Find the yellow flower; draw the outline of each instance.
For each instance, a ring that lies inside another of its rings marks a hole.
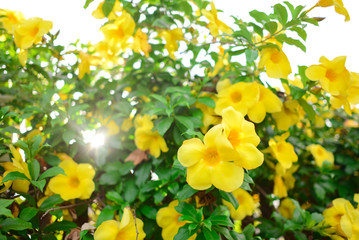
[[[161,150],[162,152],[166,152],[169,150],[165,141],[163,137],[159,134],[157,130],[155,131],[152,130],[154,126],[149,116],[145,115],[146,116],[137,116],[135,119],[135,143],[138,148],[144,151],[149,150],[150,154],[157,158],[160,156]]]
[[[203,114],[202,123],[203,121],[203,127],[201,127],[201,131],[204,133],[206,133],[208,129],[211,125],[215,125],[220,123],[221,119],[220,116],[216,115],[213,108],[210,107],[202,103],[196,102],[195,105],[195,107],[201,110]],[[214,95],[206,93],[205,93],[200,96],[202,97],[209,97],[215,100],[216,98]]]
[[[120,222],[113,220],[104,221],[96,230],[94,234],[94,240],[143,240],[146,236],[143,230],[143,224],[142,220],[133,217],[133,215],[128,208],[124,208],[122,217]],[[138,236],[136,235],[138,230]]]
[[[128,46],[128,40],[131,38],[135,28],[135,22],[131,16],[131,15],[126,12],[127,11],[122,11],[122,12],[121,16],[116,18],[113,23],[106,24],[106,25],[101,28],[101,30],[103,33],[105,37],[105,41],[112,47],[117,47],[122,49],[126,49]]]
[[[266,112],[271,113],[280,112],[282,108],[282,103],[281,101],[273,92],[262,85],[261,84],[257,84],[259,87],[259,98],[257,103],[248,109],[248,116],[250,120],[256,123],[259,123],[263,121],[266,115]]]
[[[24,137],[24,140],[27,141],[32,140],[35,136],[40,135],[42,140],[41,141],[40,145],[41,145],[45,142],[46,138],[46,136],[42,136],[42,134],[40,130],[39,129],[35,129],[31,131],[25,136],[27,137]]]
[[[5,177],[8,173],[12,172],[17,171],[24,174],[24,175],[30,179],[31,179],[31,177],[28,168],[27,163],[23,161],[22,157],[18,150],[12,145],[9,146],[9,147],[12,154],[13,155],[12,162],[6,162],[0,163],[0,164],[5,170],[3,177]],[[3,182],[4,186],[0,191],[0,193],[4,192],[11,187],[15,191],[27,193],[29,189],[30,182],[26,180],[14,180],[12,181],[8,181],[4,183]],[[1,181],[2,183],[2,178]]]
[[[292,72],[289,60],[282,50],[275,47],[267,47],[260,51],[260,60],[258,64],[258,68],[263,68],[265,67],[268,77],[275,78],[287,78],[290,73]]]
[[[324,210],[323,215],[324,219],[323,222],[331,226],[328,230],[329,233],[333,232],[338,234],[341,236],[346,236],[341,226],[341,221],[342,217],[346,214],[346,208],[350,211],[354,210],[353,206],[351,204],[348,200],[342,198],[338,198],[334,200],[333,199],[332,204],[333,206]]]
[[[176,235],[180,227],[184,226],[186,223],[186,221],[180,221],[178,220],[181,215],[176,211],[175,207],[179,204],[178,200],[174,200],[166,207],[159,209],[156,216],[156,221],[158,225],[162,228],[161,237],[162,235],[163,240],[173,240],[175,235]],[[193,240],[196,238],[196,234],[189,238],[189,240]]]
[[[166,42],[165,47],[166,48],[168,52],[170,57],[173,59],[175,59],[174,52],[176,52],[178,50],[179,46],[177,41],[184,40],[182,29],[178,28],[171,30],[165,30],[161,32],[160,32],[159,36],[165,39]]]
[[[111,68],[115,65],[119,65],[120,63],[121,58],[119,57],[118,56],[121,50],[118,46],[114,45],[109,45],[109,43],[105,41],[101,41],[94,45],[95,56],[99,57],[101,64],[101,66],[107,69]]]
[[[314,157],[315,163],[316,161],[317,166],[322,167],[324,161],[326,161],[333,165],[334,161],[334,157],[333,153],[329,152],[320,145],[316,144],[312,144],[312,145],[307,146],[307,150],[309,150]]]
[[[323,7],[327,7],[334,6],[337,13],[342,15],[345,16],[345,21],[349,21],[350,19],[350,17],[346,8],[345,8],[343,3],[342,0],[319,0],[317,4],[318,6]]]
[[[45,21],[41,18],[40,18],[34,17],[36,18],[31,18],[27,20],[22,21],[16,28],[14,34],[14,40],[16,45],[21,49],[26,49],[30,48],[33,44],[39,43],[42,39],[42,36],[49,32],[53,25],[54,24],[50,21]]]
[[[213,77],[215,76],[221,71],[229,64],[228,59],[229,56],[227,52],[225,55],[225,49],[221,46],[220,45],[219,50],[218,58],[217,60],[214,67],[212,72],[208,74],[209,77]]]
[[[291,167],[293,162],[297,162],[298,158],[297,154],[295,153],[293,145],[285,141],[289,136],[289,132],[286,133],[280,136],[275,136],[275,138],[269,140],[269,147],[271,155],[276,159],[277,159],[280,164],[286,169],[290,168]]]
[[[221,31],[229,35],[233,34],[233,30],[227,25],[225,23],[218,19],[217,12],[217,8],[216,10],[213,0],[211,3],[211,11],[209,11],[202,9],[202,13],[209,21],[208,27],[213,37],[217,37],[220,33],[218,32]]]
[[[229,142],[223,134],[223,130],[221,125],[216,125],[207,132],[204,137],[204,144],[199,138],[194,138],[184,141],[178,152],[178,160],[183,166],[187,168],[187,183],[193,188],[199,190],[204,190],[209,188],[213,185],[219,189],[227,192],[231,192],[239,188],[243,182],[244,170],[233,162],[237,155],[236,151],[231,147]]]
[[[232,204],[224,200],[223,199],[223,204],[227,206],[229,208],[231,217],[232,219],[241,221],[242,220],[247,216],[249,216],[253,215],[255,208],[255,203],[253,197],[246,191],[240,188],[236,189],[233,193],[232,191],[234,197],[236,198],[239,204],[239,207],[235,210]]]
[[[147,58],[149,55],[150,50],[151,52],[151,47],[148,43],[147,37],[146,33],[142,32],[141,29],[138,29],[135,34],[133,41],[133,45],[132,48],[134,52],[139,53],[142,51],[145,55]]]
[[[245,120],[243,116],[240,112],[234,110],[233,107],[229,107],[222,111],[222,125],[224,130],[224,134],[232,147],[236,151],[237,155],[233,156],[234,163],[239,166],[248,169],[253,169],[258,167],[263,164],[264,155],[255,147],[260,143],[260,139],[256,133],[254,124],[250,122]]]
[[[102,126],[106,126],[108,130],[107,131],[107,135],[110,136],[116,135],[120,132],[120,128],[115,121],[111,119],[111,116],[106,117],[108,118],[103,119],[101,115],[100,118],[100,119]]]
[[[235,84],[231,85],[228,79],[217,84],[217,90],[218,92],[216,105],[215,110],[216,115],[222,115],[222,111],[226,108],[232,106],[236,110],[240,112],[244,115],[247,115],[248,109],[255,105],[258,101],[260,95],[259,91],[260,92],[258,84],[253,82],[254,83],[239,82]]]
[[[13,34],[15,29],[21,22],[25,20],[25,19],[24,15],[20,12],[18,11],[14,11],[6,9],[0,9],[0,15],[2,15],[4,16],[0,18],[0,22],[1,22],[3,26],[9,34]]]
[[[284,102],[284,103],[280,112],[272,113],[272,116],[276,122],[277,126],[279,130],[283,130],[285,131],[289,129],[289,127],[295,125],[300,119],[300,107],[299,103],[295,100],[291,100]]]
[[[80,52],[79,57],[80,57],[79,72],[79,76],[78,74],[79,79],[82,79],[86,73],[89,74],[90,72],[90,66],[96,64],[98,64],[97,63],[99,59],[98,57],[92,56],[89,54],[84,52]]]
[[[281,199],[280,206],[279,205],[278,210],[282,216],[288,219],[292,219],[294,214],[295,206],[291,199],[290,198],[286,198],[282,200]]]
[[[63,168],[66,175],[60,174],[50,179],[48,187],[50,188],[50,190],[56,194],[60,194],[61,198],[66,201],[67,200],[78,198],[83,199],[88,199],[91,195],[95,188],[95,184],[92,180],[95,174],[95,170],[93,168],[90,164],[78,164],[72,160],[66,159],[59,164],[59,167]]]
[[[300,77],[297,76],[296,75],[294,80],[288,79],[289,84],[297,87],[303,89],[303,87],[304,87],[302,82],[300,78]],[[290,89],[288,85],[284,83],[282,83],[283,87],[284,88],[287,95],[290,95]],[[312,95],[310,96],[315,96],[313,95]]]
[[[279,197],[280,198],[286,197],[288,196],[287,191],[294,188],[295,184],[295,177],[294,179],[293,174],[299,167],[299,165],[295,166],[293,165],[290,169],[285,169],[280,163],[275,166],[274,186],[273,190],[273,194]]]
[[[346,208],[346,214],[341,218],[340,225],[346,237],[348,237],[348,240],[355,240],[359,239],[359,211],[358,207],[357,209]]]
[[[132,126],[133,128],[132,117],[130,117],[125,119],[124,119],[121,125],[121,129],[123,132],[127,132],[129,131]]]
[[[111,12],[110,13],[107,18],[110,20],[115,19],[117,17],[116,12],[120,12],[122,11],[122,7],[120,2],[118,1],[116,1]],[[106,17],[104,15],[102,9],[104,2],[101,2],[96,9],[92,12],[92,16],[97,19],[102,19]]]
[[[330,61],[326,58],[322,56],[319,61],[322,64],[318,65],[313,65],[307,68],[305,73],[307,77],[311,80],[315,81],[319,81],[323,89],[329,93],[333,95],[346,95],[346,92],[350,86],[351,80],[349,71],[345,68],[345,64],[346,58],[345,56],[338,57]]]

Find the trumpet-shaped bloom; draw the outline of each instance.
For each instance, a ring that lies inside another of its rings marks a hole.
[[[280,198],[286,197],[288,196],[287,191],[294,188],[295,184],[295,178],[293,177],[293,173],[296,172],[299,167],[299,165],[295,166],[294,165],[290,168],[289,169],[285,169],[281,164],[277,164],[275,167],[274,186],[273,190],[273,194],[279,197]]]
[[[183,166],[187,168],[187,183],[193,188],[199,190],[204,190],[209,188],[213,185],[219,189],[227,192],[231,192],[239,188],[243,182],[244,170],[233,162],[237,157],[238,155],[232,147],[225,136],[223,134],[223,130],[221,125],[216,125],[207,132],[204,137],[204,142],[197,138],[194,138],[184,141],[178,152],[178,160]]]
[[[166,42],[165,47],[166,48],[168,52],[170,57],[173,59],[175,59],[174,53],[178,50],[179,46],[177,41],[184,40],[182,29],[178,28],[175,29],[171,30],[165,30],[160,33],[159,36],[165,39]]]
[[[269,140],[269,147],[271,155],[276,159],[277,159],[280,164],[286,169],[290,168],[292,165],[292,163],[297,161],[298,157],[294,150],[294,149],[293,145],[285,141],[289,136],[289,131],[281,136],[275,136],[275,138]]]
[[[14,11],[6,9],[0,9],[0,15],[2,15],[4,16],[0,18],[0,22],[9,34],[13,34],[15,29],[21,22],[25,20],[25,19],[24,15],[20,12],[18,11]]]
[[[284,102],[284,103],[280,112],[278,112],[272,113],[272,116],[276,122],[278,130],[284,130],[284,131],[288,130],[290,126],[295,125],[300,119],[299,109],[300,107],[299,103],[295,100],[291,100]]]
[[[275,78],[287,78],[290,73],[292,72],[289,60],[282,50],[274,47],[268,47],[261,50],[260,55],[260,60],[258,64],[259,69],[260,68],[265,68],[268,77]]]
[[[279,205],[278,210],[282,216],[288,219],[292,219],[294,214],[295,208],[295,206],[293,202],[290,198],[286,198],[282,200],[281,199],[280,206]]]
[[[116,12],[121,12],[123,9],[121,3],[118,1],[116,1],[111,12],[110,13],[107,18],[110,20],[115,19],[117,17]],[[105,18],[105,16],[102,9],[103,7],[104,1],[100,3],[96,9],[92,12],[92,16],[97,19],[101,19]]]
[[[66,159],[59,164],[59,165],[64,171],[66,175],[60,174],[50,179],[48,187],[52,192],[56,194],[60,194],[61,198],[65,200],[76,199],[74,198],[86,199],[90,198],[91,195],[95,188],[95,185],[93,181],[93,178],[95,174],[95,170],[93,168],[90,164],[78,164],[72,160]]]
[[[259,87],[257,83],[251,83],[239,82],[235,84],[231,85],[227,79],[224,83],[219,82],[217,85],[217,90],[218,92],[215,113],[222,116],[222,111],[226,108],[232,106],[236,110],[240,112],[244,115],[246,115],[249,109],[257,103],[260,95],[259,92]]]
[[[143,52],[147,58],[149,55],[150,50],[151,52],[151,46],[148,44],[147,37],[146,33],[142,32],[141,29],[138,29],[135,34],[132,48],[134,52],[138,53]]]
[[[30,179],[31,179],[27,164],[27,163],[23,161],[22,157],[17,149],[15,149],[11,144],[9,147],[12,154],[13,155],[12,162],[8,162],[0,163],[0,164],[5,170],[3,177],[5,177],[8,173],[12,172],[17,171],[24,174],[24,175]],[[27,193],[29,189],[30,182],[26,180],[14,180],[12,181],[8,181],[2,184],[4,184],[4,185],[2,189],[0,189],[0,193],[4,192],[11,187],[15,191]],[[2,178],[1,181],[2,183]]]
[[[157,224],[162,228],[161,237],[162,235],[163,240],[173,240],[175,235],[178,233],[179,228],[185,225],[187,221],[179,221],[180,216],[182,216],[181,214],[177,212],[175,208],[178,204],[179,202],[176,200],[170,203],[167,207],[162,208],[157,212],[156,219]],[[189,238],[189,240],[193,240],[196,238],[196,234]]]
[[[86,73],[89,74],[90,72],[90,66],[96,64],[99,60],[99,58],[95,56],[93,56],[89,54],[84,52],[80,52],[79,56],[80,58],[79,70],[79,74],[78,75],[79,79],[82,79]]]
[[[217,37],[219,35],[219,31],[221,31],[229,35],[233,34],[233,30],[227,25],[225,23],[218,19],[217,12],[217,8],[216,10],[213,0],[211,3],[211,11],[204,10],[204,9],[201,11],[202,13],[209,21],[208,27],[211,33],[214,37]]]
[[[346,56],[337,57],[331,61],[326,58],[322,56],[319,61],[322,64],[318,65],[313,65],[307,68],[305,73],[307,77],[311,80],[315,81],[319,81],[323,89],[329,93],[333,95],[343,95],[345,96],[351,82],[350,73],[345,67]]]
[[[349,240],[355,240],[359,239],[359,211],[358,207],[357,209],[346,208],[346,213],[341,219],[340,224],[341,228],[348,239]]]
[[[224,134],[237,154],[236,158],[234,160],[235,164],[241,167],[248,169],[253,169],[258,167],[263,163],[264,155],[255,147],[260,143],[260,139],[256,133],[254,124],[250,122],[245,120],[243,116],[240,112],[234,110],[233,107],[229,107],[222,111],[222,125],[224,130]]]
[[[257,103],[248,109],[248,116],[250,120],[256,123],[259,123],[263,121],[265,117],[267,112],[270,113],[280,112],[282,108],[282,103],[281,101],[273,92],[262,85],[261,84],[257,84],[259,87],[259,98]]]
[[[345,8],[343,3],[342,0],[319,0],[317,4],[318,6],[323,7],[327,7],[334,6],[337,13],[342,15],[345,16],[345,21],[349,21],[350,19],[349,13],[348,12],[346,8]]]
[[[243,220],[246,216],[250,216],[253,215],[255,208],[255,202],[252,196],[246,191],[240,188],[232,192],[234,197],[236,198],[239,204],[239,206],[236,210],[231,203],[224,200],[223,199],[223,204],[227,206],[229,208],[230,212],[231,218],[235,220]]]
[[[41,18],[40,18],[34,17],[36,18],[31,18],[27,20],[22,21],[16,28],[14,34],[14,40],[16,45],[21,49],[26,49],[30,48],[33,44],[39,43],[42,39],[43,35],[44,35],[50,31],[53,25],[54,24],[50,21],[45,21]]]
[[[143,224],[142,220],[133,217],[133,215],[128,208],[124,208],[122,217],[120,222],[113,220],[104,221],[96,230],[94,234],[94,240],[126,240],[143,240],[146,235],[143,230]],[[138,235],[137,233],[138,230]]]
[[[316,144],[312,144],[312,145],[307,146],[307,150],[309,150],[314,157],[315,163],[316,161],[317,166],[322,167],[324,161],[326,161],[333,165],[334,161],[334,157],[333,153],[329,152],[324,148],[320,145]]]

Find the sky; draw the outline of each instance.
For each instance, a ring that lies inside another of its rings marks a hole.
[[[358,34],[359,24],[359,6],[359,0],[343,0],[344,6],[348,9],[351,19],[349,22],[344,22],[344,16],[340,15],[335,12],[333,7],[325,8],[317,8],[310,12],[309,16],[316,17],[325,17],[326,19],[320,23],[320,27],[315,27],[310,25],[307,29],[308,37],[306,42],[307,52],[305,53],[293,46],[284,46],[284,51],[287,55],[292,65],[293,71],[297,71],[293,66],[300,65],[305,65],[318,64],[320,56],[325,56],[330,60],[338,56],[347,56],[346,68],[350,71],[359,72],[359,66],[358,62],[359,54]],[[79,37],[81,42],[86,43],[95,43],[99,41],[103,38],[99,30],[104,21],[96,19],[91,16],[92,11],[97,7],[99,0],[95,0],[86,10],[83,7],[85,0],[21,0],[0,0],[0,8],[22,11],[26,18],[37,17],[52,21],[54,25],[52,32],[53,33],[60,29],[59,41],[66,46],[70,43],[75,42]],[[219,18],[230,25],[231,21],[230,14],[247,21],[252,20],[249,14],[250,11],[256,9],[267,13],[271,12],[271,6],[282,1],[276,0],[214,0],[216,7],[224,11],[219,14]],[[318,1],[314,0],[288,0],[294,5],[305,5],[307,10]]]

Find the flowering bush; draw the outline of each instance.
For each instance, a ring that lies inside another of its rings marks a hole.
[[[55,44],[59,32],[55,33],[51,22],[37,17],[27,19],[23,14],[14,10],[0,9],[0,143],[0,240],[5,239],[107,239],[164,239],[169,240],[216,239],[359,239],[359,147],[359,119],[357,106],[359,102],[359,74],[345,67],[346,56],[329,59],[321,57],[316,65],[293,67],[283,49],[284,44],[306,51],[307,24],[318,26],[323,19],[310,15],[313,8],[332,7],[348,21],[350,17],[341,0],[320,0],[313,6],[295,6],[289,1],[274,5],[271,15],[255,9],[249,13],[253,20],[249,22],[233,17],[234,23],[229,25],[222,21],[213,2],[206,1],[104,0],[92,14],[96,19],[107,19],[101,29],[103,40],[95,44],[73,44],[65,46]],[[94,0],[86,0],[84,8],[88,7]],[[76,63],[67,60],[75,56]]]

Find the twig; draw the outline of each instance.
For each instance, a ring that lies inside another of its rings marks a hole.
[[[136,234],[136,240],[138,240],[139,233],[137,227],[136,217],[135,210],[131,210],[131,212],[133,215],[135,224]]]
[[[49,212],[57,210],[64,209],[72,208],[78,206],[83,205],[87,202],[83,202],[81,203],[80,203],[69,205],[57,207],[48,209],[41,217],[40,220],[42,220]]]

